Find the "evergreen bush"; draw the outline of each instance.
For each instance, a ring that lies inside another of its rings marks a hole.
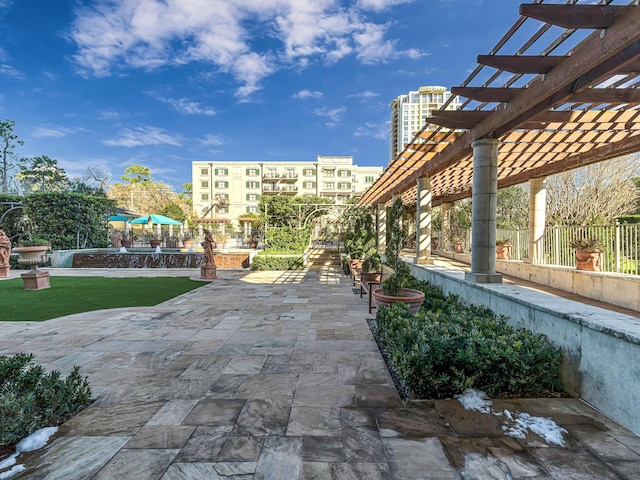
[[[71,373],[65,379],[58,370],[47,374],[41,366],[33,363],[33,354],[20,353],[12,356],[0,356],[0,446],[12,446],[35,431],[43,427],[59,425],[71,415],[76,413],[90,403],[92,393],[86,377],[82,378],[79,373],[79,367],[74,367]]]
[[[296,255],[291,256],[281,255],[271,255],[259,254],[254,256],[252,261],[251,270],[257,271],[258,270],[300,270],[304,268],[304,261],[302,256]]]
[[[409,314],[406,306],[399,303],[379,309],[373,329],[391,367],[405,387],[417,398],[449,398],[469,388],[482,390],[492,397],[531,397],[561,390],[559,375],[562,352],[542,335],[533,333],[525,329],[515,329],[507,324],[504,317],[497,316],[488,308],[463,305],[456,296],[445,296],[440,288],[431,284],[414,280],[412,286],[425,292],[425,303],[417,315]]]

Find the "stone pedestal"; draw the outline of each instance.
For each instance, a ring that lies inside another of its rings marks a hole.
[[[10,266],[0,266],[0,278],[9,278],[10,274]]]
[[[27,290],[39,290],[43,289],[50,288],[49,271],[33,270],[27,273],[21,274],[21,278],[23,279],[24,289]]]
[[[201,268],[201,279],[215,279],[217,278],[216,274],[216,270],[217,270],[215,265],[210,265],[206,264],[208,265],[203,265]]]

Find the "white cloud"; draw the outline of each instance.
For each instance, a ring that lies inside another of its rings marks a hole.
[[[318,91],[311,91],[307,89],[303,89],[293,95],[293,98],[300,99],[304,99],[311,98],[318,99],[323,97],[323,93]]]
[[[0,64],[0,76],[12,77],[13,78],[20,79],[24,79],[25,75],[21,72],[12,66],[7,64]]]
[[[81,128],[72,128],[60,126],[52,125],[47,125],[35,128],[31,134],[32,137],[40,138],[45,137],[62,138],[66,136],[86,131],[85,129]]]
[[[371,123],[366,123],[362,126],[358,126],[354,132],[354,136],[359,137],[371,137],[376,139],[387,140],[389,137],[389,122],[377,123],[379,124]]]
[[[216,146],[223,145],[225,140],[221,137],[216,135],[211,134],[207,134],[204,139],[201,139],[200,142],[202,146]]]
[[[259,90],[261,81],[279,69],[294,65],[305,68],[313,60],[335,63],[348,56],[353,56],[367,64],[389,61],[404,56],[415,59],[419,50],[396,51],[394,41],[385,38],[389,25],[367,21],[367,15],[409,0],[360,0],[350,7],[345,7],[335,0],[248,0],[233,2],[225,0],[97,0],[76,10],[76,17],[69,35],[78,46],[74,58],[83,76],[110,76],[113,70],[131,68],[151,70],[163,66],[199,62],[214,66],[217,71],[232,75],[239,84],[236,95],[245,100]]]
[[[325,125],[330,128],[332,128],[340,124],[343,116],[346,111],[346,107],[340,107],[335,109],[323,108],[314,109],[313,114],[320,117],[325,117],[329,119],[329,120]]]
[[[393,6],[398,5],[405,3],[411,3],[413,0],[358,0],[357,3],[358,7],[365,9],[371,9],[376,11],[380,11]]]
[[[148,126],[144,126],[133,129],[123,129],[120,133],[120,137],[115,139],[105,140],[102,142],[108,146],[118,146],[131,147],[153,145],[159,145],[163,144],[168,145],[181,146],[182,144],[180,139],[169,134],[160,128]]]
[[[349,98],[359,98],[368,99],[378,97],[381,95],[377,92],[369,91],[365,91],[356,94],[352,94],[347,96]]]

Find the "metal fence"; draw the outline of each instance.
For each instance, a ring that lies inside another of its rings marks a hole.
[[[575,249],[570,246],[573,241],[580,238],[594,238],[599,240],[603,249],[602,271],[640,275],[640,224],[614,224],[612,225],[599,225],[580,227],[567,227],[553,226],[545,228],[543,240],[544,248],[544,263],[548,264],[575,267]],[[508,230],[499,229],[496,233],[496,239],[509,239],[512,246],[511,258],[515,260],[522,260],[528,257],[528,229]],[[468,252],[470,249],[470,241],[466,244]],[[466,238],[471,238],[470,232],[467,232]]]

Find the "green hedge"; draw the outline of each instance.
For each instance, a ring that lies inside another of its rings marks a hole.
[[[0,446],[12,446],[38,429],[63,423],[70,415],[78,412],[90,402],[92,393],[86,377],[82,378],[79,374],[79,367],[74,367],[71,373],[65,378],[56,370],[47,374],[41,366],[33,364],[33,354],[20,353],[13,356],[0,356]]]
[[[533,333],[525,329],[516,329],[506,324],[505,317],[499,317],[487,308],[463,305],[456,296],[445,296],[440,288],[426,282],[414,280],[413,287],[425,291],[425,303],[418,314],[412,316],[405,305],[399,303],[379,309],[373,328],[374,333],[396,375],[416,398],[449,398],[469,388],[482,390],[492,398],[517,396],[524,397],[537,396],[561,390],[562,386],[559,378],[561,352],[542,335]]]
[[[640,215],[624,215],[626,216],[621,216],[615,218],[622,224],[635,224],[640,223]]]
[[[303,257],[299,255],[291,256],[278,256],[259,254],[254,256],[252,261],[251,270],[299,270],[304,269],[304,262]]]

